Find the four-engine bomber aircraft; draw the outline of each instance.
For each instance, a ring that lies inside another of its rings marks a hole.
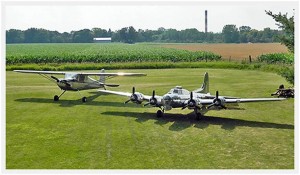
[[[133,86],[132,93],[112,91],[108,90],[97,90],[104,93],[114,94],[129,97],[131,98],[124,103],[132,102],[135,103],[140,104],[144,101],[148,102],[143,106],[150,105],[153,107],[158,107],[161,109],[157,111],[157,117],[162,117],[165,110],[170,110],[173,108],[180,108],[184,109],[186,108],[194,110],[195,115],[197,120],[198,119],[209,110],[233,109],[231,108],[237,109],[238,103],[254,102],[273,101],[278,101],[286,99],[284,98],[241,98],[224,96],[220,96],[217,90],[216,95],[212,96],[209,92],[209,79],[207,71],[204,76],[204,81],[201,88],[195,90],[191,92],[187,90],[182,88],[181,86],[177,86],[169,91],[168,93],[162,96],[155,95],[154,89],[152,96],[141,94],[143,93],[136,92]]]
[[[139,73],[124,73],[120,72],[116,73],[105,73],[105,69],[102,69],[100,73],[95,73],[73,72],[67,72],[49,71],[45,71],[23,70],[13,70],[16,72],[25,73],[29,73],[38,74],[48,79],[49,80],[54,81],[58,86],[60,89],[64,90],[59,96],[57,95],[54,96],[54,101],[58,101],[61,96],[67,91],[75,91],[79,92],[81,90],[104,88],[105,90],[105,86],[114,87],[120,86],[116,84],[107,84],[105,83],[105,79],[110,78],[116,76],[144,76],[147,74]],[[95,80],[89,76],[100,76],[99,80]],[[52,75],[63,75],[66,77],[62,78],[58,78]],[[82,97],[82,102],[86,102],[87,98],[86,97]]]

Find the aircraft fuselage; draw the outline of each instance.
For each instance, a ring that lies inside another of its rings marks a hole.
[[[72,91],[85,90],[92,89],[96,89],[104,87],[103,85],[97,82],[91,82],[93,83],[87,82],[82,82],[70,81],[66,81],[66,83],[62,82],[57,82],[58,87],[62,89],[63,90]],[[66,84],[67,83],[69,84]]]
[[[86,90],[91,89],[95,89],[104,87],[103,84],[96,80],[88,76],[84,76],[79,74],[67,73],[69,74],[66,74],[64,79],[60,79],[57,82],[58,88],[59,86],[62,90],[73,91]]]

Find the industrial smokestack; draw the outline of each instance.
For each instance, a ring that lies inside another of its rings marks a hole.
[[[205,10],[205,33],[207,33],[207,10]]]

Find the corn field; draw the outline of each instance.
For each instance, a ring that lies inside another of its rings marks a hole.
[[[6,44],[6,64],[9,65],[27,63],[25,64],[33,63],[37,64],[46,63],[104,63],[127,62],[195,62],[204,60],[209,61],[216,60],[220,60],[221,56],[211,52],[182,50],[171,48],[165,48],[158,45],[142,44],[117,44],[113,43],[107,44],[99,44],[95,43],[91,44],[75,44],[68,44]]]

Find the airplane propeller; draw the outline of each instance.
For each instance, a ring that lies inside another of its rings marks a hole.
[[[144,104],[144,106],[150,105],[155,106],[156,106],[157,102],[157,99],[155,97],[155,90],[153,90],[152,96],[149,101],[148,103]]]
[[[182,110],[186,108],[187,107],[192,108],[196,108],[194,109],[198,108],[199,110],[199,106],[197,106],[197,104],[195,100],[193,98],[193,92],[190,92],[190,98],[185,106],[182,107]]]
[[[137,95],[135,93],[135,87],[133,87],[132,90],[132,94],[129,100],[125,101],[124,104],[126,104],[131,101],[134,102],[136,102],[138,99]]]
[[[61,81],[56,77],[52,76],[50,77],[58,82]]]
[[[216,97],[214,98],[213,103],[208,106],[207,108],[209,109],[214,106],[220,107],[224,109],[228,109],[222,104],[221,98],[220,100],[218,91],[216,91]]]
[[[59,81],[65,84],[70,87],[71,87],[71,84],[68,83],[67,80],[63,80]]]
[[[65,84],[70,87],[71,87],[71,84],[68,83],[67,80],[59,80],[57,77],[51,76],[52,79],[56,80],[57,84],[58,83],[60,82]]]

